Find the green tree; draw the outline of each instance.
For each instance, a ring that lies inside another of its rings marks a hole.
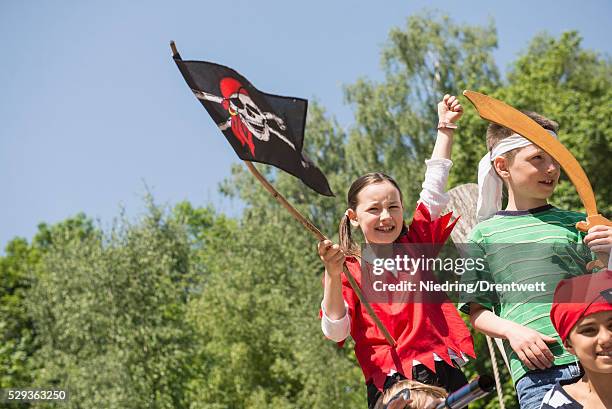
[[[34,334],[31,320],[26,310],[25,303],[27,292],[31,285],[28,268],[36,263],[36,258],[26,240],[18,238],[13,240],[6,246],[5,255],[0,260],[0,388],[17,387],[24,387],[31,384],[30,368],[28,360],[34,349]]]
[[[201,298],[192,302],[190,317],[197,329],[198,339],[198,354],[193,358],[200,368],[190,387],[192,395],[192,408],[325,408],[352,408],[364,405],[362,378],[349,350],[338,349],[325,340],[321,333],[317,317],[321,285],[320,278],[321,268],[313,252],[314,243],[286,213],[277,213],[264,223],[243,223],[228,230],[221,224],[208,229],[207,264],[207,275]]]
[[[29,310],[35,325],[39,347],[33,357],[37,368],[34,384],[68,389],[71,396],[65,407],[76,408],[102,407],[109,408],[174,408],[187,406],[185,391],[190,375],[190,357],[193,351],[193,332],[184,315],[190,295],[191,277],[190,247],[185,229],[160,209],[151,205],[148,213],[134,226],[123,219],[110,233],[80,236],[79,231],[63,235],[50,232],[48,248],[41,261],[44,273],[38,277],[29,294]]]
[[[93,223],[82,213],[53,225],[41,223],[31,244],[24,239],[18,237],[7,244],[4,257],[0,257],[0,388],[7,388],[32,387],[37,369],[37,364],[32,358],[39,346],[34,320],[27,308],[32,286],[44,272],[41,266],[41,260],[53,243],[53,237],[68,237],[81,238],[94,234]],[[28,407],[30,404],[24,403],[21,407]]]

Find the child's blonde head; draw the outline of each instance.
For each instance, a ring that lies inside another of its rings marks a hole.
[[[447,392],[442,388],[425,384],[412,380],[403,380],[396,383],[384,392],[378,400],[374,408],[375,409],[381,409],[398,394],[405,389],[409,389],[413,408],[424,408],[432,398],[435,399],[446,398]]]

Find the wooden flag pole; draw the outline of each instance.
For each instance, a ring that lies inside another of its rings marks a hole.
[[[255,167],[251,161],[244,161],[248,169],[272,196],[286,209],[290,212],[293,217],[297,220],[320,241],[328,239],[321,233],[319,229],[315,226],[292,206],[267,180]],[[380,320],[369,303],[365,298],[359,286],[344,264],[343,271],[353,289],[358,297],[360,301],[374,321],[379,330],[383,333],[384,337],[391,346],[395,346],[396,342]]]
[[[268,181],[255,167],[251,161],[244,161],[250,171],[255,177],[274,198],[286,209],[309,231],[320,241],[326,239],[319,229],[315,226],[292,206]]]

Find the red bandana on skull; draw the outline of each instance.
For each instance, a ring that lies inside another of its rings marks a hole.
[[[223,98],[222,106],[229,112],[231,120],[231,126],[233,133],[243,146],[246,144],[249,148],[252,155],[255,156],[255,147],[253,143],[253,135],[246,125],[243,123],[241,118],[235,108],[235,104],[241,104],[238,98],[239,94],[248,95],[247,90],[243,88],[241,83],[233,78],[225,77],[220,82],[220,88]]]

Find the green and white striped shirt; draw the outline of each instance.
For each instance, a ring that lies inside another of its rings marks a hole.
[[[496,284],[518,284],[541,283],[538,291],[528,291],[499,290],[487,293],[478,292],[461,294],[461,311],[469,314],[469,302],[478,303],[493,311],[499,316],[535,330],[545,335],[556,338],[559,342],[547,345],[555,357],[554,365],[562,365],[575,362],[576,358],[565,350],[550,320],[549,316],[555,287],[561,279],[586,273],[586,263],[593,259],[593,254],[582,242],[584,235],[575,228],[576,222],[585,220],[586,216],[581,213],[561,210],[550,205],[524,211],[503,211],[476,226],[471,233],[468,245],[470,256],[484,259],[484,268],[466,271],[461,282],[470,283],[485,281]],[[510,362],[511,374],[515,383],[529,370],[519,359],[507,340],[504,340],[504,348]]]

